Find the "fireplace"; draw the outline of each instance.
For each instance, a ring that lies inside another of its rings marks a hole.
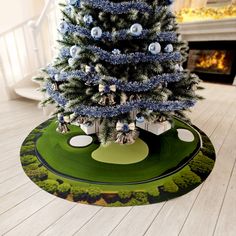
[[[194,73],[198,74],[201,79],[206,81],[213,82],[229,84],[233,84],[234,80],[236,76],[236,41],[222,41],[206,42],[190,42],[189,45],[190,49],[189,52],[189,56],[188,60],[186,64],[187,68],[194,72]]]
[[[233,51],[219,50],[191,50],[190,53],[190,58],[191,58],[188,62],[188,68],[196,72],[204,73],[229,75],[230,74],[232,69]]]

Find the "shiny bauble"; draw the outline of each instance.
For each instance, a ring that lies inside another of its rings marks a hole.
[[[81,51],[81,47],[80,47],[76,45],[75,45],[71,47],[70,50],[70,55],[74,58],[78,57]]]
[[[59,27],[59,31],[63,34],[66,34],[68,32],[69,28],[68,24],[65,22],[61,22],[63,23],[60,23]]]
[[[141,24],[137,23],[133,24],[130,28],[130,31],[131,35],[136,36],[140,36],[142,34],[143,28]]]
[[[149,52],[150,52],[155,55],[161,52],[161,45],[157,42],[153,43],[151,43],[148,48]]]
[[[93,27],[91,31],[91,36],[95,39],[100,39],[102,36],[102,29],[99,27]]]
[[[172,44],[168,44],[164,49],[165,52],[168,53],[169,53],[173,52],[174,49]]]

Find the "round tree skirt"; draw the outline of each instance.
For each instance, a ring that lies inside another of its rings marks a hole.
[[[212,170],[215,162],[215,152],[211,142],[207,136],[197,128],[189,125],[178,119],[174,119],[172,129],[159,136],[140,129],[140,136],[134,144],[130,145],[120,145],[113,143],[105,146],[101,146],[96,135],[86,135],[78,126],[70,125],[70,132],[66,134],[61,134],[56,131],[57,123],[55,119],[50,119],[37,127],[30,133],[23,143],[21,150],[21,162],[24,170],[28,177],[41,188],[50,193],[70,201],[105,206],[122,206],[141,205],[155,203],[168,200],[182,195],[192,190],[202,183],[208,176]]]

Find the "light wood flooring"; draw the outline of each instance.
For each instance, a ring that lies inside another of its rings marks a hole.
[[[204,83],[205,90],[200,92],[206,99],[198,103],[190,115],[193,122],[210,136],[217,153],[217,160],[216,165],[212,173],[204,183],[193,191],[179,198],[170,201],[148,206],[117,208],[106,208],[72,203],[53,196],[43,191],[30,181],[21,168],[19,157],[19,149],[24,139],[32,129],[46,119],[34,103],[28,101],[20,100],[0,103],[0,231],[0,235],[32,236],[37,235],[68,236],[72,235],[91,236],[118,236],[173,236],[177,235],[186,236],[206,236],[210,235],[221,236],[236,236],[236,230],[236,101],[236,87]]]

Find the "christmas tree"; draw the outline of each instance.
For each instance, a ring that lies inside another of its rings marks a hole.
[[[200,78],[181,67],[187,58],[187,44],[182,41],[181,37],[177,32],[178,28],[175,17],[170,8],[172,1],[168,0],[144,0],[140,1],[102,0],[67,0],[66,4],[62,4],[63,19],[59,27],[59,54],[50,65],[43,70],[43,75],[35,80],[43,80],[43,90],[48,96],[41,104],[55,103],[57,108],[56,113],[58,117],[58,131],[63,133],[69,131],[69,124],[78,124],[85,129],[91,127],[98,133],[101,143],[105,144],[111,140],[121,144],[134,142],[138,135],[138,130],[137,126],[142,127],[142,123],[147,122],[155,125],[170,121],[176,116],[186,120],[185,111],[192,107],[200,97],[195,94]]]

